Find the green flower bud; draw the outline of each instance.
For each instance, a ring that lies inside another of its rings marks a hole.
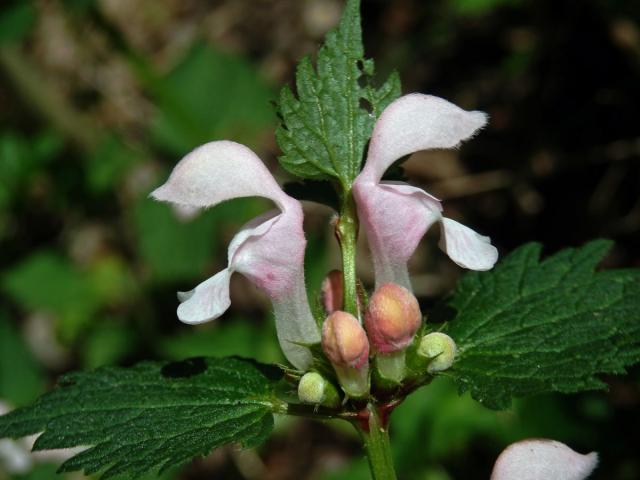
[[[427,335],[421,338],[417,351],[418,356],[430,360],[427,368],[427,372],[432,373],[439,372],[450,368],[454,361],[455,356],[457,352],[457,348],[453,339],[444,333],[436,332]]]
[[[338,407],[340,404],[340,398],[335,387],[321,375],[316,372],[308,372],[301,377],[298,386],[298,397],[302,403],[317,405],[323,405],[329,407]]]

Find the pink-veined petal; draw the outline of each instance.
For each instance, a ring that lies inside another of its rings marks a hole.
[[[477,111],[466,111],[443,99],[433,96],[414,93],[401,97],[390,104],[381,114],[375,125],[369,147],[366,163],[361,175],[377,183],[394,161],[406,155],[422,150],[444,148],[454,148],[486,124],[487,118],[485,113]]]
[[[281,189],[267,168],[255,153],[246,146],[230,141],[214,141],[198,147],[184,157],[175,167],[166,183],[152,192],[151,196],[158,200],[196,207],[209,207],[230,199],[242,197],[258,196],[270,199],[282,208],[283,199],[288,198]]]
[[[411,288],[407,267],[407,263],[426,231],[441,218],[441,206],[438,200],[422,190],[403,183],[391,183],[371,184],[367,182],[356,182],[353,190],[357,205],[359,218],[366,231],[374,265],[376,288],[386,283],[396,283],[410,290]]]
[[[441,219],[442,231],[439,246],[455,263],[464,268],[480,271],[491,270],[498,259],[498,251],[491,243],[490,238],[479,234],[473,230],[453,220],[446,218]]]
[[[225,269],[200,284],[194,289],[188,292],[179,292],[178,297],[181,302],[177,311],[178,318],[183,322],[189,324],[201,324],[215,319],[222,315],[230,306],[229,285],[230,277],[232,272],[227,269]]]
[[[553,440],[537,439],[519,441],[509,446],[501,453],[496,462],[490,480],[584,480],[590,475],[597,465],[598,457],[595,452],[584,455],[577,453],[562,443]]]

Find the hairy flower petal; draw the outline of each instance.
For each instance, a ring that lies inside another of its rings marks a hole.
[[[409,259],[427,230],[441,218],[441,206],[439,201],[422,190],[403,183],[389,183],[371,184],[364,182],[356,182],[353,189],[358,207],[359,218],[367,234],[374,265],[376,288],[387,283],[395,283],[411,289],[407,265]]]
[[[152,192],[151,196],[157,200],[193,207],[210,207],[229,199],[254,196],[258,196],[270,199],[282,209],[282,200],[287,198],[269,171],[257,155],[246,146],[230,141],[215,141],[200,146],[185,156],[175,167],[166,183]]]
[[[308,345],[320,342],[320,333],[309,308],[304,279],[304,254],[306,243],[302,227],[303,215],[300,203],[283,192],[258,157],[248,148],[233,142],[222,141],[208,143],[188,154],[175,168],[166,184],[152,193],[154,198],[188,206],[207,207],[232,198],[247,196],[263,196],[273,201],[279,208],[255,218],[242,227],[230,243],[228,250],[228,267],[188,292],[179,294],[178,317],[182,322],[196,324],[215,319],[224,313],[230,305],[229,282],[233,272],[242,273],[271,298],[276,314],[276,324],[279,341],[287,359],[297,368],[306,369],[312,360]]]
[[[426,192],[402,182],[386,182],[380,181],[386,169],[397,159],[419,150],[438,148],[452,148],[471,136],[486,123],[486,115],[481,112],[467,112],[441,98],[419,94],[411,94],[400,98],[392,103],[383,111],[374,128],[365,167],[354,182],[353,191],[358,208],[358,214],[367,234],[374,264],[377,286],[387,283],[395,283],[411,289],[407,267],[407,263],[426,231],[436,222],[441,222],[443,227],[440,246],[456,263],[466,268],[481,270],[490,269],[497,259],[497,250],[490,244],[490,240],[457,223],[442,216],[442,207],[439,200]]]
[[[393,102],[383,111],[375,125],[372,135],[366,164],[361,174],[377,183],[394,161],[404,156],[421,150],[443,148],[454,148],[467,139],[486,124],[487,118],[485,113],[477,111],[468,112],[443,99],[433,96],[414,93],[403,96]]]
[[[573,480],[582,480],[587,478],[597,466],[598,457],[595,452],[584,455],[578,453],[562,443],[556,441],[543,439],[532,439],[518,442],[511,445],[502,452],[495,463],[491,480],[548,480],[552,479]]]

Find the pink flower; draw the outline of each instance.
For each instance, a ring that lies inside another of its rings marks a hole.
[[[562,443],[556,441],[543,439],[529,439],[512,444],[501,453],[496,462],[490,480],[549,480],[553,479],[572,480],[584,480],[591,474],[597,465],[598,457],[595,452],[584,455],[578,453]]]
[[[374,128],[364,168],[354,182],[353,189],[358,208],[359,218],[367,233],[373,259],[377,287],[386,283],[396,283],[411,289],[407,267],[407,263],[426,231],[435,223],[440,223],[441,231],[440,248],[445,251],[454,262],[463,267],[475,270],[490,270],[497,260],[497,251],[488,238],[453,220],[443,217],[440,201],[424,191],[402,182],[380,181],[386,170],[399,158],[420,150],[431,149],[454,148],[486,124],[486,114],[477,111],[467,112],[441,98],[419,94],[409,94],[394,101],[383,111]]]
[[[232,273],[240,272],[269,295],[274,307],[278,337],[285,356],[296,367],[304,371],[312,361],[309,349],[303,346],[320,342],[320,333],[309,308],[304,279],[304,254],[306,243],[302,227],[303,213],[299,202],[285,194],[259,158],[248,147],[229,141],[216,141],[204,145],[191,152],[176,165],[167,182],[151,194],[155,199],[189,207],[205,208],[233,198],[259,196],[273,201],[278,209],[255,218],[245,225],[232,240],[228,249],[228,267],[197,286],[194,290],[178,294],[181,303],[178,308],[178,317],[184,323],[197,324],[216,319],[230,307],[229,283]]]

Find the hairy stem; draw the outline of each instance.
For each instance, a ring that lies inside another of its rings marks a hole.
[[[390,441],[387,428],[380,414],[374,406],[370,404],[368,408],[369,413],[368,422],[357,427],[363,441],[365,451],[369,464],[372,477],[373,480],[396,480],[396,476],[391,453]]]
[[[344,294],[343,307],[346,312],[350,313],[360,319],[358,306],[357,291],[356,262],[356,247],[358,231],[358,220],[355,202],[350,192],[345,192],[342,202],[340,216],[336,225],[336,234],[340,244],[342,255],[344,287]]]

